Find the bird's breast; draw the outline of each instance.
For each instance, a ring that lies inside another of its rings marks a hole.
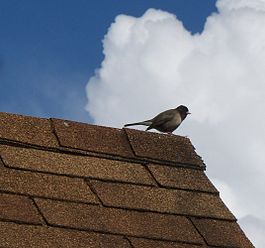
[[[172,124],[175,124],[176,126],[180,125],[182,121],[181,117],[179,113],[176,113],[172,119]]]

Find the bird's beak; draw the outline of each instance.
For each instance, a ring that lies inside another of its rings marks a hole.
[[[187,115],[191,114],[191,112],[187,112]]]

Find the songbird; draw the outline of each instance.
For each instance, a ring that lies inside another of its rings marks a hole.
[[[137,125],[141,125],[148,126],[146,130],[147,131],[151,129],[155,129],[161,132],[170,133],[177,129],[182,122],[187,116],[187,115],[191,114],[186,106],[182,105],[181,105],[176,108],[167,110],[159,114],[153,118],[145,121],[127,124],[124,125],[124,127],[132,126]]]

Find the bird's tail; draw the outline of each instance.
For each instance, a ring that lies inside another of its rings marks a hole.
[[[125,124],[124,127],[132,126],[136,125],[140,125],[149,126],[153,123],[149,120],[146,121],[133,123]]]

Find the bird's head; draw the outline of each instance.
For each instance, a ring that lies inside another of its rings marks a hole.
[[[179,112],[181,116],[182,120],[183,120],[188,116],[186,115],[192,114],[188,111],[190,110],[186,107],[187,106],[181,105],[176,108]]]

